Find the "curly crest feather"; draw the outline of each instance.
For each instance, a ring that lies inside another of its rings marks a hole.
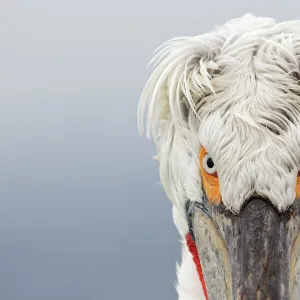
[[[185,213],[185,204],[187,200],[201,202],[203,197],[202,182],[199,169],[199,151],[203,145],[213,159],[217,169],[223,204],[232,211],[238,212],[248,197],[255,192],[268,198],[280,211],[284,211],[295,199],[295,182],[300,162],[300,21],[277,23],[272,18],[259,18],[249,14],[231,21],[209,33],[193,37],[176,38],[166,42],[159,48],[151,62],[155,68],[142,93],[138,111],[140,132],[144,133],[145,122],[147,137],[152,136],[157,146],[161,181],[168,196],[173,203],[173,211],[174,221],[182,237],[189,231]],[[201,298],[198,280],[185,245],[183,242],[183,261],[178,270],[178,287],[179,299],[197,299]],[[185,280],[185,273],[189,273],[189,281]]]

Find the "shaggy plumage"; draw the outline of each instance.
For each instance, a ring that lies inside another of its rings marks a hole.
[[[186,200],[201,202],[203,195],[199,165],[199,149],[204,146],[212,158],[217,168],[223,204],[233,212],[238,212],[247,198],[255,192],[269,199],[280,211],[284,211],[295,199],[295,180],[299,168],[300,156],[300,67],[300,22],[294,21],[279,23],[269,18],[259,18],[248,14],[240,18],[233,20],[209,33],[193,37],[175,38],[162,45],[157,51],[152,61],[156,67],[146,85],[141,97],[139,108],[139,123],[141,132],[144,132],[144,115],[146,111],[146,134],[152,136],[157,146],[157,154],[160,164],[160,175],[163,186],[174,207],[173,213],[175,222],[182,237],[189,231],[185,211]],[[189,254],[184,244],[181,268],[178,268],[178,293],[181,300],[194,300],[203,297],[200,284]]]

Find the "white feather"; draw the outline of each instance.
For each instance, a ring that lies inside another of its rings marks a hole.
[[[143,134],[146,120],[146,134],[153,137],[156,144],[160,163],[160,177],[167,194],[176,208],[178,228],[182,238],[188,231],[185,213],[185,204],[187,200],[202,202],[203,195],[201,178],[199,170],[199,147],[204,146],[214,161],[218,172],[223,203],[234,212],[238,212],[249,196],[255,192],[269,198],[280,211],[284,210],[295,200],[295,187],[300,158],[300,22],[292,21],[275,24],[275,20],[268,18],[259,18],[249,14],[233,20],[209,33],[193,37],[176,38],[167,42],[157,51],[153,61],[155,68],[143,91],[139,107],[139,127]],[[186,294],[179,299],[196,299]],[[183,258],[182,268],[190,263]],[[178,289],[183,294],[184,287]]]

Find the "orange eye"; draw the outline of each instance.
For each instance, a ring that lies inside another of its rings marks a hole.
[[[211,204],[220,204],[221,200],[221,196],[220,192],[218,176],[217,175],[216,167],[212,159],[207,152],[203,146],[200,151],[200,169],[203,183],[203,187],[205,191],[206,195],[208,199]]]

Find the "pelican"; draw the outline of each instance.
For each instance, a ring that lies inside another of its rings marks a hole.
[[[273,19],[246,14],[204,34],[171,39],[158,48],[152,60],[154,69],[143,90],[138,109],[139,126],[141,133],[153,138],[157,149],[161,183],[172,204],[173,219],[182,239],[182,259],[177,268],[177,280],[176,287],[179,300],[276,299],[300,299],[300,193],[300,84],[300,21],[277,22]]]

